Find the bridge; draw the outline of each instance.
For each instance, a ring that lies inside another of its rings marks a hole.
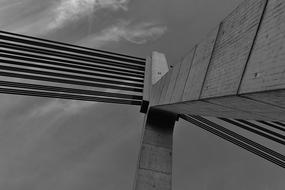
[[[199,43],[192,48],[178,63],[169,65],[164,54],[155,52],[149,57],[145,59],[41,39],[3,31],[0,32],[0,93],[33,96],[113,103],[140,106],[140,111],[145,114],[144,125],[134,186],[136,190],[171,190],[173,131],[177,120],[181,118],[213,134],[285,169],[285,155],[227,128],[230,125],[269,140],[282,146],[285,146],[285,42],[285,2],[281,0],[245,0]],[[215,117],[215,121],[209,119],[208,116]]]

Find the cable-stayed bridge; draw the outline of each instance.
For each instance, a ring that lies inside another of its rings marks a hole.
[[[0,93],[33,96],[134,105],[140,107],[141,113],[146,113],[134,186],[136,190],[152,190],[171,189],[173,133],[175,122],[181,118],[204,130],[238,146],[280,167],[285,168],[285,49],[285,2],[281,0],[246,0],[241,4],[199,43],[192,48],[187,55],[172,67],[167,61],[163,54],[155,52],[146,59],[41,39],[3,31],[0,32]],[[277,150],[270,146],[271,143],[280,146],[283,151]],[[252,136],[264,139],[264,142],[256,140]]]

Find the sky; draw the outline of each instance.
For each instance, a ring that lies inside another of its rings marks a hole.
[[[138,107],[53,99],[5,95],[0,95],[0,189],[11,190],[92,190],[96,189],[105,190],[127,190],[132,188],[144,115],[140,113]],[[169,64],[175,64],[197,43],[242,1],[238,0],[143,0],[9,0],[0,0],[0,29],[13,32],[95,48],[142,57],[148,57],[153,50],[165,53]],[[238,190],[280,190],[285,188],[285,170],[268,162],[188,123],[180,119],[176,125],[174,137],[173,190],[193,189],[210,190],[221,190],[225,189]]]

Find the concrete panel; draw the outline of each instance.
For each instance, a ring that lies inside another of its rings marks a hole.
[[[154,171],[161,172],[169,174],[171,174],[172,166],[172,148],[168,149],[167,148],[159,147],[147,144],[143,144],[142,146],[142,150],[139,167],[141,169],[148,169]]]
[[[285,109],[285,90],[278,90],[274,91],[268,91],[259,93],[243,94],[242,96],[246,97],[262,102],[277,106]]]
[[[153,106],[154,104],[156,94],[157,96],[159,83],[158,81],[157,83],[151,86],[150,97],[150,106]]]
[[[165,110],[176,113],[183,114],[188,114],[206,116],[221,117],[238,119],[257,120],[271,120],[274,119],[268,116],[258,115],[257,113],[253,113],[248,110],[244,110],[232,108],[227,106],[227,108],[225,105],[218,101],[212,101],[208,100],[206,101],[192,101],[175,104],[161,106],[157,106],[158,109]]]
[[[203,83],[213,50],[217,35],[219,27],[216,27],[206,38],[206,39],[201,42],[197,47],[196,51],[190,71],[188,77],[185,87],[183,96],[182,100],[184,101],[191,100],[195,100],[199,99],[199,98]]]
[[[173,69],[169,83],[167,91],[165,97],[163,101],[163,104],[169,104],[172,96],[176,81],[176,80],[178,76],[181,64],[181,62],[178,63],[178,65],[177,63]]]
[[[176,81],[175,84],[174,90],[171,99],[170,103],[180,102],[182,99],[184,89],[192,63],[194,54],[195,54],[196,46],[184,57],[184,58],[181,64],[178,76],[179,76]]]
[[[235,118],[235,119],[239,118],[246,119],[263,119],[266,117],[255,114],[257,113],[252,113],[247,110],[240,110],[228,107],[223,106],[225,105],[219,105],[215,103],[217,102],[211,103],[213,102],[192,102],[194,103],[189,103],[187,106],[188,109],[186,110],[188,114],[192,114],[197,113],[196,115],[212,116],[217,117]]]
[[[135,190],[171,190],[171,185],[172,187],[171,180],[171,175],[160,173],[149,170],[139,170],[137,176],[137,180],[135,186]]]
[[[233,96],[229,97],[226,97],[213,99],[207,100],[208,102],[217,104],[226,107],[236,110],[241,111],[250,112],[252,116],[254,114],[259,115],[263,117],[263,119],[261,118],[259,119],[264,120],[264,118],[266,118],[270,120],[274,120],[285,121],[285,109],[280,108],[272,105],[257,101],[246,98],[244,97]]]
[[[144,134],[141,143],[141,148],[139,156],[136,174],[134,189],[137,190],[152,190],[150,189],[159,190],[171,190],[171,184],[172,162],[172,153],[173,131],[177,116],[178,115],[163,111],[159,111],[151,108],[145,118]]]
[[[162,147],[167,148],[171,148],[172,146],[173,141],[172,138],[172,131],[168,131],[164,129],[160,129],[146,128],[144,132],[144,134],[143,141],[148,144]]]
[[[181,104],[183,103],[176,103],[174,104],[167,104],[155,106],[155,109],[169,112],[179,114],[183,114],[184,112],[182,111],[185,111],[181,108]]]
[[[203,88],[201,98],[218,97],[218,96],[233,95],[237,94],[242,75],[250,52],[251,47],[252,47],[266,2],[266,0],[246,0],[226,18],[222,23],[213,53],[213,56],[208,71]]]
[[[152,52],[152,84],[154,84],[158,82],[169,70],[167,62],[166,57],[163,53],[156,52]]]
[[[154,97],[154,105],[157,105],[159,103],[160,97],[162,93],[163,88],[165,83],[166,76],[165,75],[156,83],[158,84],[155,96]]]
[[[285,0],[269,0],[262,24],[261,25],[249,62],[244,76],[240,90],[240,94],[261,91],[267,90],[284,89],[285,87],[285,23]]]
[[[163,104],[168,88],[170,81],[172,73],[173,70],[171,68],[170,71],[167,73],[165,77],[166,77],[163,87],[159,102],[159,104]]]

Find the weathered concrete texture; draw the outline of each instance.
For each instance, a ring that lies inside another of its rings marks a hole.
[[[185,64],[190,61],[184,61],[173,68],[172,74],[168,73],[165,78],[170,78],[169,85],[165,79],[164,86],[158,90],[161,94],[156,108],[173,112],[178,113],[231,118],[249,119],[272,120],[285,121],[285,5],[285,1],[281,0],[246,0],[225,19],[218,28],[209,35],[202,43],[198,44],[194,55],[192,64]]]
[[[230,108],[234,110],[237,110],[251,113],[251,115],[259,115],[264,117],[259,119],[263,120],[264,120],[264,118],[267,118],[267,120],[280,120],[285,121],[285,110],[281,108],[257,101],[244,97],[233,96],[231,97],[226,97],[215,99],[211,99],[207,101],[213,103]]]
[[[171,182],[171,175],[160,173],[149,170],[142,170],[142,169],[138,171],[136,184],[135,189],[136,190],[171,190],[172,183]]]
[[[170,81],[167,89],[166,94],[163,101],[163,104],[167,104],[170,103],[171,98],[173,93],[176,81],[177,78],[180,70],[181,62],[177,63],[179,64],[176,64],[172,71]]]
[[[219,27],[217,27],[199,44],[198,44],[193,61],[188,77],[183,94],[183,96],[182,100],[184,101],[195,100],[199,99],[200,94],[202,89],[203,82],[206,75],[206,72],[209,64],[213,49],[216,39]]]
[[[173,130],[176,118],[176,114],[169,113],[164,111],[159,111],[150,109],[148,113],[144,129],[144,132],[142,140],[141,149],[139,157],[139,161],[137,170],[134,188],[136,190],[171,190],[172,182],[171,183],[172,173],[172,154],[173,134]]]
[[[166,105],[158,106],[155,108],[181,114],[186,114],[197,115],[206,116],[221,117],[238,119],[257,120],[275,120],[270,117],[266,115],[267,116],[260,115],[257,113],[251,112],[251,110],[240,109],[236,109],[233,107],[227,106],[226,104],[222,104],[218,101],[220,100],[213,101],[215,100],[214,98],[211,102],[207,100],[193,101],[186,102],[175,104]],[[233,98],[235,98],[234,95]]]
[[[245,94],[240,96],[242,96],[250,98],[258,101],[261,102],[276,106],[277,107],[279,107],[285,109],[285,90],[276,90],[272,91],[268,91],[259,93]]]
[[[160,80],[169,70],[166,57],[163,53],[156,52],[152,52],[152,84],[154,84]]]
[[[165,100],[166,95],[169,85],[171,78],[171,74],[172,76],[173,69],[171,68],[169,72],[165,75],[166,79],[165,77],[165,83],[164,83],[160,98],[160,99],[158,104],[163,104],[164,102],[164,98]]]
[[[151,86],[151,90],[150,93],[151,91],[150,102],[150,106],[153,106],[154,104],[155,95],[156,97],[158,93],[158,86],[160,81],[155,84]]]
[[[149,101],[150,101],[150,107],[159,103],[160,98],[164,85],[166,77],[166,75],[169,71],[166,58],[164,54],[156,52],[154,52],[153,51],[151,60],[152,70],[151,74],[152,82],[151,89],[151,93]]]
[[[164,130],[155,129],[147,127],[147,128],[144,129],[144,134],[143,139],[144,137],[144,142],[147,142],[148,145],[153,145],[159,147],[165,148],[167,149],[171,149],[172,147],[172,133],[171,128],[169,131],[164,129]]]
[[[217,97],[221,96],[237,94],[238,89],[249,54],[254,41],[266,2],[266,0],[246,0],[225,19],[222,23],[218,36],[214,50],[212,59],[205,80],[201,96],[201,98]]]
[[[169,148],[160,147],[155,145],[145,144],[143,144],[142,147],[141,153],[140,168],[142,169],[146,169],[156,171],[167,174],[171,174],[171,170],[172,150]],[[161,160],[164,160],[164,162],[161,162]]]
[[[267,7],[253,50],[251,55],[249,61],[241,86],[239,93],[241,94],[262,91],[281,89],[285,89],[285,0],[269,0]],[[268,98],[266,101],[275,104],[274,96],[271,92],[270,97],[272,97],[270,102]],[[276,96],[278,99],[280,94],[276,94]]]
[[[166,77],[166,75],[162,77],[153,87],[155,89],[153,89],[155,93],[151,100],[151,105],[157,105],[159,103],[160,97],[162,93],[163,88],[165,83]]]
[[[182,98],[184,89],[189,72],[191,68],[192,63],[194,54],[195,54],[196,49],[196,45],[184,58],[181,64],[178,76],[176,80],[174,90],[172,94],[171,101],[169,102],[173,103],[182,101]]]
[[[200,100],[189,101],[172,104],[161,105],[154,107],[157,109],[163,110],[175,113],[182,114],[188,114],[206,116],[221,117],[239,119],[255,120],[280,121],[285,121],[285,113],[284,102],[284,91],[279,91],[280,97],[279,101],[283,103],[279,105],[280,106],[267,103],[267,99],[271,102],[270,98],[270,94],[266,93],[255,94],[236,96],[229,96],[216,98],[212,98]],[[273,95],[276,96],[276,94]]]

